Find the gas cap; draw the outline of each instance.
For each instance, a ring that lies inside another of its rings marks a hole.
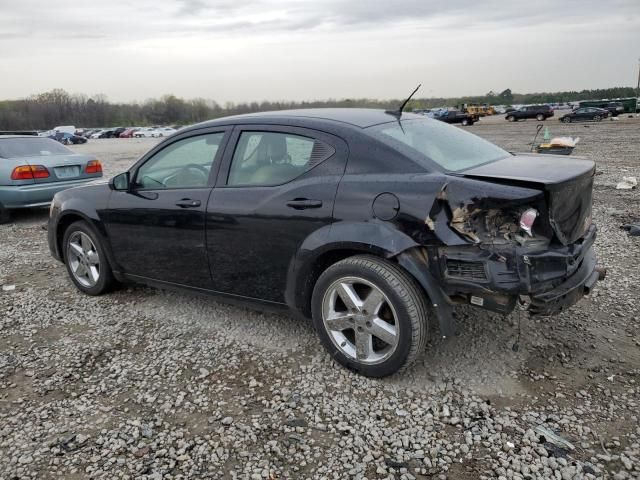
[[[394,219],[398,214],[400,207],[399,199],[393,194],[388,192],[385,192],[378,195],[374,200],[372,206],[373,212],[375,217],[381,220],[385,220],[386,221]]]

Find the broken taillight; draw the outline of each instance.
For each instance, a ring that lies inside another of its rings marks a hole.
[[[39,165],[26,165],[20,166],[14,168],[11,175],[11,180],[31,180],[41,178],[47,178],[50,176],[49,172],[45,166]]]
[[[532,231],[533,225],[537,216],[538,216],[538,211],[532,208],[530,208],[523,212],[520,218],[519,226],[523,230],[530,236],[533,236]]]

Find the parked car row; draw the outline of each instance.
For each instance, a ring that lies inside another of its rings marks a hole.
[[[624,108],[620,102],[610,102],[605,108],[591,107],[579,107],[563,115],[558,119],[562,122],[567,123],[578,121],[599,121],[610,116],[614,117],[624,112]],[[538,121],[543,121],[555,115],[552,108],[547,105],[535,105],[533,106],[526,106],[519,109],[507,112],[505,119],[511,122],[527,119],[535,119]]]
[[[152,127],[127,127],[107,128],[85,129],[79,129],[75,131],[76,135],[91,139],[108,138],[157,138],[170,136],[182,127],[178,126],[169,127],[167,126],[154,126]]]

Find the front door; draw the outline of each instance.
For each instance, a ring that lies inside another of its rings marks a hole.
[[[208,200],[214,183],[225,137],[224,130],[182,138],[178,138],[152,154],[131,172],[131,191],[113,191],[109,200],[106,223],[115,259],[124,272],[130,275],[201,288],[211,288],[211,282],[205,242],[205,213]]]
[[[254,126],[237,128],[229,144],[236,149],[228,148],[217,185],[210,198],[207,210],[207,241],[213,289],[225,293],[283,304],[288,270],[303,241],[325,227],[326,234],[332,221],[335,195],[346,165],[347,149],[343,140],[324,133],[293,127]]]

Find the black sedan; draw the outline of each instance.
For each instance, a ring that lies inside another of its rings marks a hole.
[[[120,282],[133,282],[210,293],[233,300],[292,310],[312,320],[326,349],[339,362],[368,376],[386,376],[411,364],[425,348],[430,322],[436,321],[445,337],[453,332],[452,304],[463,303],[506,314],[519,302],[534,316],[561,312],[587,294],[600,277],[593,249],[596,227],[590,222],[594,162],[579,159],[514,155],[461,129],[419,115],[361,109],[322,109],[264,113],[224,118],[184,128],[149,151],[129,170],[106,182],[65,191],[55,195],[49,220],[48,237],[52,256],[65,263],[71,279],[80,291],[93,295],[103,294]]]
[[[598,122],[605,118],[609,117],[609,111],[605,109],[594,107],[582,107],[564,115],[559,119],[561,122],[568,123],[579,121],[594,121]]]

